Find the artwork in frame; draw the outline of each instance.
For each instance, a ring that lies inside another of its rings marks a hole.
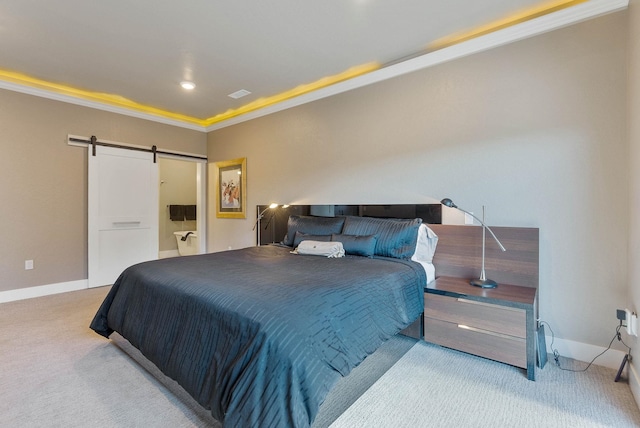
[[[216,190],[217,208],[216,215],[220,218],[246,218],[246,158],[240,158],[227,161],[216,162],[217,172],[217,181]]]

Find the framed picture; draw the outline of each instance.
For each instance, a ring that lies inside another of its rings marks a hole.
[[[217,172],[216,196],[217,204],[216,216],[220,218],[246,218],[246,158],[239,158],[227,161],[216,162]]]

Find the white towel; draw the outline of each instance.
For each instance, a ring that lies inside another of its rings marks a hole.
[[[341,242],[325,242],[319,241],[305,240],[300,242],[297,248],[292,252],[293,254],[325,256],[329,258],[336,258],[343,257],[345,253],[343,246]]]

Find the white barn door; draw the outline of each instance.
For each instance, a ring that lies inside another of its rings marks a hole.
[[[158,164],[153,162],[153,153],[102,146],[96,146],[96,155],[92,156],[92,150],[89,146],[88,184],[88,287],[94,287],[112,284],[125,268],[133,264],[158,258]]]

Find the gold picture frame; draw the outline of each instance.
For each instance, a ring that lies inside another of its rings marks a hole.
[[[215,162],[217,170],[216,197],[216,216],[219,218],[246,218],[246,158],[240,158],[226,161]]]

